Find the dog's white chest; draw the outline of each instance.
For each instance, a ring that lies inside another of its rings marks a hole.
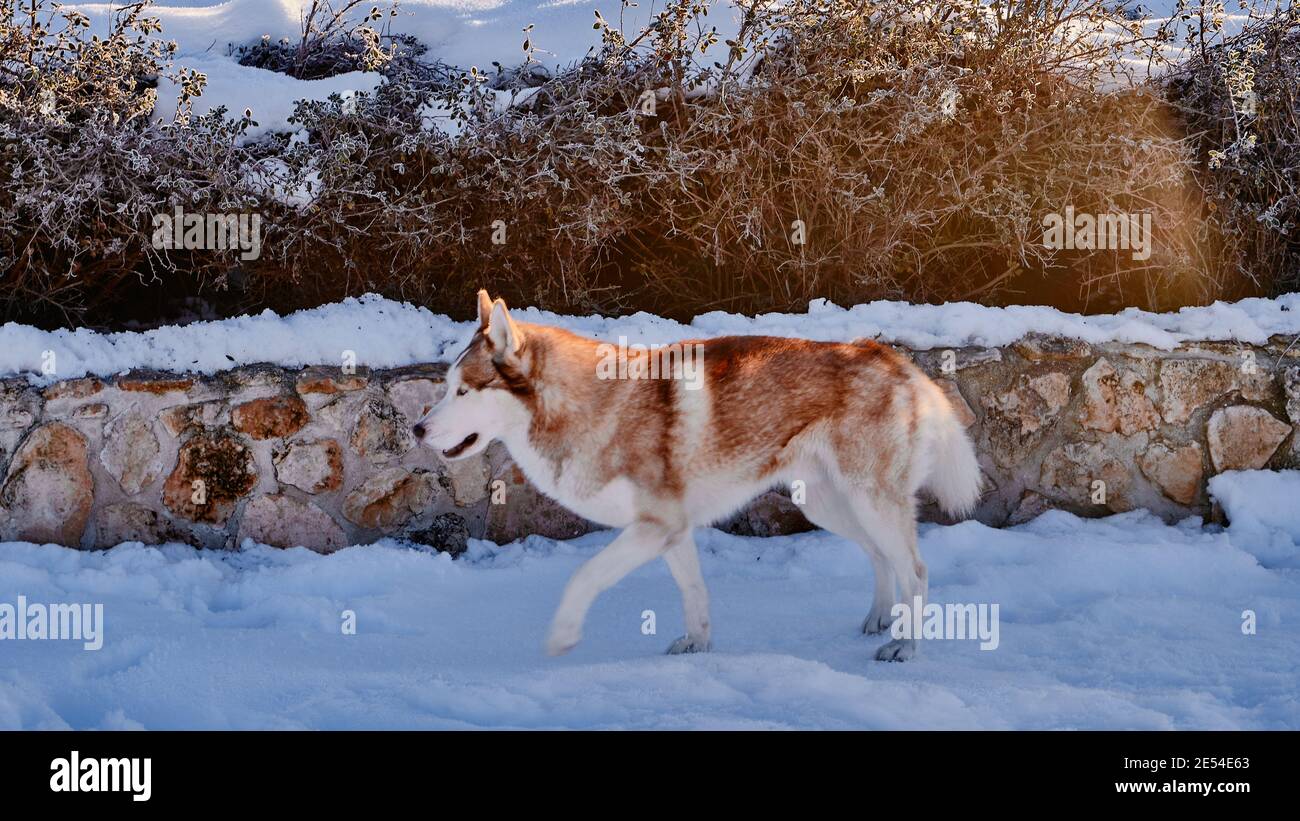
[[[625,527],[636,519],[637,511],[637,493],[632,483],[623,477],[598,486],[591,480],[591,471],[585,471],[577,464],[566,465],[557,477],[552,463],[542,457],[531,447],[518,443],[506,443],[512,457],[532,484],[540,491],[576,514],[607,527]]]

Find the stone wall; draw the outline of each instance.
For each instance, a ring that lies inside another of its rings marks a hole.
[[[470,536],[506,542],[530,533],[566,539],[590,527],[536,492],[497,444],[477,458],[449,465],[412,441],[410,423],[443,392],[442,365],[343,374],[338,368],[243,367],[210,377],[135,372],[116,377],[72,379],[37,388],[20,378],[0,381],[0,537],[99,549],[125,541],[180,541],[208,548],[234,548],[245,538],[280,546],[303,544],[323,552],[392,535],[459,553]],[[1204,487],[1208,477],[1222,470],[1300,466],[1300,451],[1292,426],[1300,417],[1300,347],[1280,337],[1261,347],[1200,342],[1168,352],[1129,344],[1088,345],[1068,338],[1030,337],[1006,348],[935,350],[911,354],[952,396],[976,443],[989,487],[976,516],[994,526],[1022,522],[1051,507],[1097,516],[1144,506],[1169,519],[1214,513]],[[797,506],[783,494],[772,491],[723,525],[734,532],[765,536],[807,528]]]

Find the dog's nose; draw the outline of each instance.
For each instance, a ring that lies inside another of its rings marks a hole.
[[[425,428],[422,424],[416,424],[412,429],[414,436],[418,439],[423,439],[426,431]]]

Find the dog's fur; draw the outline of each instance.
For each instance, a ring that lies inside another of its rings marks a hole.
[[[597,595],[646,562],[662,555],[683,595],[687,632],[668,652],[706,651],[710,643],[708,596],[700,571],[691,528],[716,523],[768,488],[802,481],[807,497],[802,509],[809,521],[860,545],[872,558],[876,595],[862,630],[872,635],[889,629],[897,587],[906,603],[927,595],[927,569],[917,550],[915,494],[924,485],[950,515],[964,515],[977,501],[981,480],[973,448],[943,392],[919,369],[889,348],[868,340],[845,344],[754,336],[724,337],[682,344],[702,347],[702,383],[689,386],[680,378],[598,379],[599,343],[561,329],[513,321],[504,302],[479,291],[479,330],[447,374],[445,397],[414,427],[417,438],[449,459],[467,458],[499,438],[535,486],[583,517],[624,531],[576,572],[565,589],[545,646],[552,655],[567,652],[579,641],[585,616]],[[877,659],[902,661],[917,652],[915,639],[894,639],[880,648]]]

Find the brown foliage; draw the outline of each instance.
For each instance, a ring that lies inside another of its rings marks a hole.
[[[709,28],[705,0],[673,0],[646,31],[627,34],[606,25],[600,55],[551,77],[533,64],[491,75],[420,68],[413,49],[390,50],[389,81],[372,95],[300,103],[294,120],[310,137],[290,145],[282,134],[247,147],[235,144],[241,124],[184,118],[170,132],[132,131],[154,149],[129,221],[119,219],[78,247],[35,231],[28,215],[50,193],[30,186],[12,197],[21,200],[6,263],[21,273],[0,281],[0,296],[13,314],[33,292],[60,310],[103,321],[118,303],[139,303],[143,270],[178,271],[167,284],[186,296],[206,285],[221,311],[294,308],[373,291],[460,315],[468,292],[485,285],[514,302],[563,311],[652,311],[681,318],[709,310],[801,310],[817,296],[848,304],[878,298],[1048,303],[1070,310],[1108,310],[1130,305],[1159,309],[1294,287],[1294,242],[1286,233],[1296,212],[1293,175],[1289,203],[1276,195],[1297,166],[1282,164],[1266,186],[1206,170],[1213,152],[1240,141],[1222,126],[1214,83],[1233,50],[1201,50],[1178,85],[1127,76],[1144,60],[1157,60],[1161,39],[1107,11],[1100,0],[1021,0],[997,3],[841,0],[746,1],[742,32],[723,44]],[[268,230],[261,258],[150,252],[134,224],[177,201],[260,211]],[[1069,251],[1044,247],[1044,218],[1068,208],[1092,214],[1151,213],[1154,236],[1149,260],[1124,251]],[[1297,144],[1292,80],[1287,118],[1257,121],[1270,144]],[[1269,208],[1278,221],[1247,227],[1242,203]],[[1295,14],[1272,18],[1286,44],[1296,31]],[[335,61],[324,39],[311,47],[316,68]],[[265,43],[257,58],[271,65],[281,58]],[[193,145],[204,146],[211,160],[196,164]],[[1279,243],[1293,254],[1275,263]],[[118,238],[116,256],[100,246]],[[281,63],[303,50],[290,44]]]

